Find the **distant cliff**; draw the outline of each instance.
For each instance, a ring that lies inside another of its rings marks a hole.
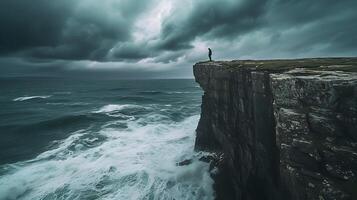
[[[213,165],[218,168],[218,174],[214,174],[216,195],[217,199],[237,199],[241,200],[274,199],[357,199],[357,72],[357,58],[327,58],[325,59],[272,60],[255,61],[203,62],[195,64],[193,69],[195,78],[204,91],[201,117],[197,128],[196,149],[214,152],[218,155]]]

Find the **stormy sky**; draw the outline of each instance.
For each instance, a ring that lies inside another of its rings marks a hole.
[[[86,77],[131,78],[192,78],[192,64],[207,59],[207,48],[212,47],[214,60],[246,59],[298,58],[302,57],[357,56],[357,0],[351,0],[156,0],[5,0],[0,0],[0,76],[63,76]]]

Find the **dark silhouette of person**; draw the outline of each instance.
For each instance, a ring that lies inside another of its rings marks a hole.
[[[212,61],[211,57],[212,55],[212,51],[209,47],[208,50],[209,51],[208,54],[209,60]]]

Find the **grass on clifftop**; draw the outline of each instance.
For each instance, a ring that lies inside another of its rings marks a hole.
[[[225,61],[201,62],[197,64],[210,64],[208,63],[217,64],[233,69],[238,68],[255,68],[258,70],[263,70],[272,71],[276,72],[285,71],[296,68],[306,68],[314,70],[331,71],[340,71],[353,72],[357,72],[357,57],[353,57],[349,58],[311,58],[297,59],[293,59],[261,60],[241,60]]]

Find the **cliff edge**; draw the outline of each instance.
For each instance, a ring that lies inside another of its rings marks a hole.
[[[216,195],[216,199],[238,199],[242,200],[269,199],[357,199],[357,58],[322,58],[320,59],[274,60],[258,60],[201,62],[194,65],[193,69],[195,78],[203,90],[201,117],[196,131],[197,133],[195,148],[216,153],[217,157],[213,165],[218,169],[218,173],[214,174]]]

